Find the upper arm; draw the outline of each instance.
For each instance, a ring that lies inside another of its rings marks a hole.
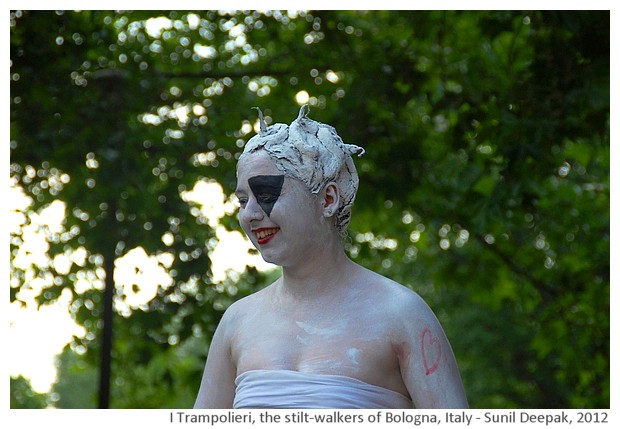
[[[207,359],[199,391],[193,408],[202,408],[219,409],[232,408],[235,394],[235,386],[236,368],[232,358],[230,336],[231,324],[230,320],[231,316],[229,311],[227,311],[216,330],[209,348]]]
[[[400,339],[398,343],[401,374],[416,408],[468,408],[466,396],[454,354],[447,338],[439,322],[432,311],[416,293],[410,299],[406,300],[401,317]]]

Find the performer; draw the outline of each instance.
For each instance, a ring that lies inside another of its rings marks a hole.
[[[457,365],[449,343],[436,317],[419,295],[407,288],[359,265],[348,258],[342,245],[359,182],[352,156],[365,153],[361,147],[344,143],[333,127],[308,119],[308,106],[303,106],[297,119],[288,126],[283,124],[266,125],[259,109],[260,133],[248,141],[237,165],[237,195],[240,204],[239,219],[241,226],[266,261],[282,267],[282,276],[268,287],[236,302],[227,309],[213,337],[195,408],[467,408],[468,404]]]

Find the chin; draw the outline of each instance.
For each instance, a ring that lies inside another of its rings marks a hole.
[[[277,261],[271,258],[267,258],[264,256],[263,255],[263,260],[268,263],[271,264],[278,266],[282,266]]]
[[[268,252],[260,252],[262,257],[265,262],[279,266],[282,266],[282,260],[277,255],[271,254],[273,253],[266,251]]]

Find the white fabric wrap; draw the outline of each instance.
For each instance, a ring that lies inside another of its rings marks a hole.
[[[284,409],[410,409],[414,406],[412,401],[400,393],[381,387],[369,384],[347,376],[303,373],[289,370],[252,370],[240,374],[236,379],[236,391],[233,408]]]

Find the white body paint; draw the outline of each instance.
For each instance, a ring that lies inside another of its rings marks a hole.
[[[316,327],[310,324],[302,322],[296,322],[296,325],[303,330],[306,334],[314,336],[318,336],[324,340],[329,340],[343,334],[343,329],[344,325],[333,327],[335,326],[330,326],[325,328],[321,327]]]
[[[359,361],[358,361],[361,351],[360,349],[354,348],[350,348],[346,353],[349,358],[354,365],[359,365]]]
[[[231,408],[235,395],[235,379],[240,375],[256,370],[287,370],[308,374],[341,375],[396,392],[410,399],[417,408],[467,408],[467,403],[454,355],[439,323],[430,309],[416,293],[351,261],[343,250],[340,233],[346,226],[357,187],[357,176],[350,154],[362,152],[361,148],[343,143],[332,128],[305,118],[307,111],[302,108],[299,118],[289,126],[278,124],[268,128],[262,124],[261,134],[249,141],[237,166],[237,195],[241,204],[239,222],[265,260],[282,267],[282,276],[271,285],[231,305],[222,319],[211,344],[203,378],[195,406],[202,408]],[[253,177],[285,174],[280,194],[267,216],[250,188],[249,182]],[[337,222],[326,222],[325,218],[337,207],[339,212]],[[269,240],[264,239],[265,230],[269,232]]]

